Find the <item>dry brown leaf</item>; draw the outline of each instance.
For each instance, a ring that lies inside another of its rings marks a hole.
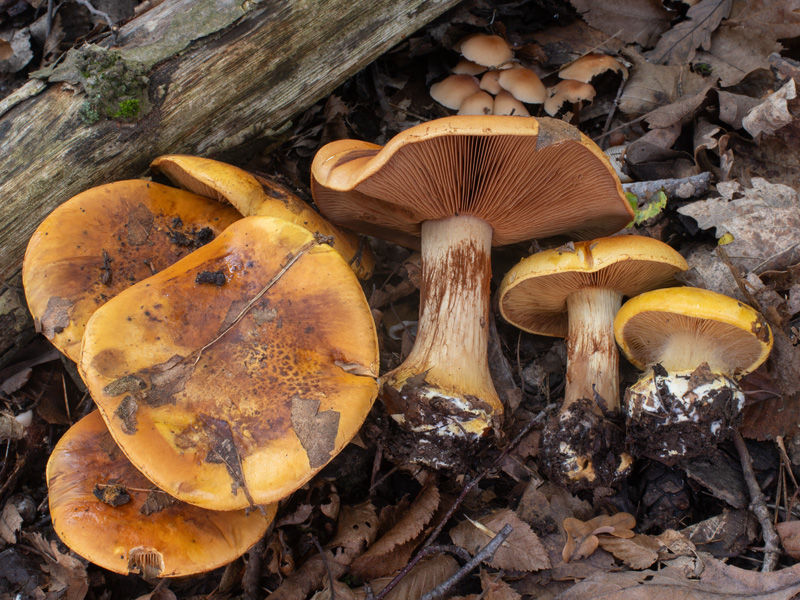
[[[56,541],[47,542],[39,532],[24,536],[39,554],[46,560],[42,567],[50,576],[48,590],[56,597],[62,597],[66,600],[83,600],[89,589],[89,584],[85,565],[75,557],[59,552]]]
[[[694,218],[701,229],[715,228],[715,237],[720,238],[727,233],[733,234],[734,240],[724,248],[733,263],[745,273],[784,269],[800,260],[800,200],[796,191],[788,186],[772,183],[760,178],[754,178],[749,189],[735,182],[721,183],[716,187],[722,196],[694,202],[678,209],[679,213]]]
[[[566,592],[558,596],[556,600],[661,600],[665,598],[678,598],[682,600],[749,599],[790,600],[800,589],[800,565],[779,571],[764,573],[754,570],[745,570],[725,564],[702,552],[692,565],[686,564],[685,559],[675,566],[671,565],[655,570],[598,573],[575,585]]]
[[[481,586],[483,591],[482,598],[486,600],[521,600],[522,596],[518,593],[505,582],[501,578],[499,574],[488,574],[485,570],[481,570],[480,576],[481,582]]]
[[[0,549],[6,544],[12,544],[16,543],[17,539],[16,535],[20,530],[23,520],[17,508],[12,502],[8,501],[4,507],[0,519]]]
[[[771,53],[780,51],[782,47],[775,39],[774,35],[769,34],[756,30],[745,24],[736,26],[724,22],[714,33],[711,39],[711,47],[706,51],[698,51],[694,60],[694,64],[705,63],[709,65],[714,76],[719,78],[721,86],[727,87],[738,84],[749,74],[758,69],[769,69],[770,65],[768,59]]]
[[[622,512],[611,516],[601,515],[586,521],[573,518],[564,519],[563,526],[564,530],[567,535],[567,539],[562,552],[562,561],[567,562],[589,556],[597,549],[599,542],[598,535],[603,534],[624,538],[631,538],[635,535],[632,529],[636,524],[635,516]]]
[[[795,82],[792,78],[780,89],[771,95],[763,102],[751,109],[742,121],[742,126],[752,137],[758,141],[762,134],[772,135],[778,130],[792,122],[794,117],[789,110],[787,102],[797,97]]]
[[[419,540],[419,536],[430,521],[440,502],[440,497],[438,489],[434,482],[430,481],[408,508],[403,517],[386,533],[375,542],[366,552],[353,562],[351,569],[354,575],[367,580],[387,575],[406,564]]]
[[[629,48],[622,53],[633,63],[628,82],[620,99],[619,108],[630,117],[638,117],[674,102],[683,96],[694,97],[708,89],[709,81],[686,67],[652,64],[633,49]],[[663,123],[671,119],[656,115],[654,127],[666,127],[676,121]]]
[[[626,0],[610,0],[603,2],[597,2],[593,0],[570,0],[572,4],[588,24],[609,36],[618,38],[629,43],[637,43],[645,47],[650,47],[654,45],[662,33],[668,29],[672,16],[664,8],[660,1],[648,0],[633,2]]]
[[[718,91],[719,107],[719,118],[733,128],[738,129],[742,128],[742,120],[752,108],[760,103],[758,99],[743,95],[720,90]]]
[[[776,39],[790,39],[800,36],[800,0],[734,0],[733,7],[727,23],[742,25],[761,32]]]
[[[654,50],[646,54],[647,58],[652,62],[660,64],[683,65],[690,63],[694,58],[697,49],[701,47],[706,50],[710,49],[712,33],[731,12],[732,0],[703,0],[689,8],[685,20],[679,22],[668,31],[662,35]]]
[[[637,570],[645,569],[653,565],[659,558],[659,553],[663,546],[655,537],[637,534],[628,539],[605,535],[598,536],[600,546],[630,567]]]
[[[531,529],[529,525],[517,517],[515,513],[509,509],[503,509],[480,519],[477,525],[470,521],[465,521],[450,530],[450,536],[454,543],[474,555],[494,538],[504,525],[508,524],[514,529],[487,564],[495,568],[522,571],[534,571],[551,567],[546,550],[535,533]]]
[[[696,554],[696,546],[683,534],[673,529],[669,529],[655,537],[661,544],[665,550],[660,557],[663,561],[666,557],[667,552],[677,556],[692,556]]]
[[[450,578],[459,570],[459,563],[453,558],[445,554],[439,554],[422,560],[385,596],[386,600],[417,600],[422,596]],[[374,594],[378,594],[394,577],[385,577],[371,581],[370,585]],[[367,596],[362,590],[356,590],[358,600],[363,600]]]
[[[800,521],[789,521],[776,524],[776,528],[781,540],[781,543],[786,553],[793,558],[797,559],[800,558]]]
[[[759,527],[753,514],[748,510],[725,510],[722,514],[714,516],[689,526],[682,531],[694,544],[700,547],[705,551],[719,558],[740,554],[756,541],[759,533]]]

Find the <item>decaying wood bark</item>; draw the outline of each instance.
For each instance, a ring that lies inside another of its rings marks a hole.
[[[20,302],[17,276],[28,239],[40,221],[60,203],[93,185],[143,175],[150,160],[161,154],[178,152],[221,157],[235,148],[263,138],[336,87],[390,47],[450,7],[459,0],[394,0],[388,3],[365,0],[168,0],[122,27],[113,47],[127,64],[135,65],[139,71],[116,71],[123,76],[143,81],[149,111],[135,120],[103,119],[87,125],[87,96],[81,86],[68,81],[84,69],[68,59],[50,75],[48,83],[30,82],[25,89],[31,96],[17,104],[8,100],[0,103],[0,282],[0,365],[30,325],[25,319],[26,310]],[[132,106],[120,105],[122,115]]]

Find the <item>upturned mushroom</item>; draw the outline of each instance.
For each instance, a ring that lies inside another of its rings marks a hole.
[[[210,511],[179,501],[160,490],[135,469],[116,445],[98,412],[94,411],[69,429],[54,448],[47,465],[46,474],[50,511],[55,531],[63,542],[81,556],[102,567],[121,574],[139,573],[147,578],[184,576],[211,570],[230,562],[244,553],[264,535],[275,515],[277,505],[273,504],[254,511]]]
[[[275,182],[252,174],[233,165],[202,157],[173,154],[158,157],[151,164],[151,168],[167,176],[175,185],[200,195],[233,205],[244,216],[266,216],[284,219],[306,228],[314,234],[326,239],[329,244],[342,255],[360,279],[370,278],[374,267],[374,257],[369,247],[356,236],[341,230],[331,224],[287,188]]]
[[[95,312],[85,328],[80,371],[114,438],[137,469],[167,493],[186,502],[214,510],[230,510],[278,501],[304,484],[350,441],[362,424],[377,394],[378,344],[371,313],[357,278],[340,255],[305,229],[287,221],[265,217],[247,217],[230,226],[212,242],[145,281],[128,288]]]
[[[529,333],[567,338],[567,360],[565,398],[558,414],[545,429],[542,445],[542,459],[552,477],[573,487],[606,486],[623,476],[632,461],[624,453],[624,437],[621,430],[606,420],[605,415],[619,416],[620,403],[619,382],[619,357],[614,338],[614,318],[625,296],[634,296],[642,292],[674,283],[673,274],[689,268],[682,256],[668,245],[655,239],[639,236],[618,236],[574,243],[537,253],[524,259],[507,273],[498,290],[500,313],[506,321]]]
[[[727,437],[739,421],[745,398],[736,380],[758,368],[767,359],[773,342],[770,328],[760,313],[735,299],[704,289],[682,287],[647,292],[626,302],[617,315],[614,325],[616,339],[628,360],[645,372],[625,393],[628,444],[634,454],[652,457],[671,464],[700,455]]]
[[[235,209],[192,193],[143,180],[128,180],[95,187],[72,198],[54,210],[39,226],[28,243],[23,268],[23,283],[28,305],[38,329],[62,352],[74,361],[78,361],[81,341],[86,322],[94,311],[122,290],[168,266],[214,238],[241,216]]]
[[[456,465],[473,443],[500,422],[503,409],[488,372],[487,348],[491,246],[565,234],[580,239],[615,232],[631,220],[632,211],[604,154],[576,129],[556,120],[492,116],[484,117],[452,117],[421,124],[396,136],[384,147],[348,139],[328,144],[317,153],[312,166],[312,190],[319,209],[335,223],[407,246],[422,248],[420,313],[417,338],[405,363],[382,377],[382,399],[390,415],[417,443],[414,460],[438,467]]]

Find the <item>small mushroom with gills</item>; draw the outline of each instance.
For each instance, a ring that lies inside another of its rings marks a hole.
[[[594,98],[596,93],[594,88],[590,84],[568,79],[560,82],[553,87],[549,92],[549,97],[545,100],[544,105],[545,112],[550,116],[554,116],[560,111],[565,103],[569,103],[572,109],[573,115],[573,122],[577,123],[579,117],[579,113],[583,102],[591,102]]]
[[[737,380],[758,367],[767,359],[773,343],[771,330],[761,314],[737,300],[705,289],[681,287],[651,291],[631,299],[622,306],[614,322],[615,337],[622,351],[631,363],[644,371],[639,380],[626,391],[628,446],[635,455],[649,456],[671,465],[701,455],[711,447],[727,438],[739,422],[745,399]]]
[[[306,229],[284,220],[254,215],[229,226],[218,238],[161,272],[125,290],[94,313],[86,326],[79,369],[113,436],[135,467],[168,494],[211,510],[231,510],[274,502],[297,490],[336,455],[355,436],[377,396],[378,346],[373,318],[359,282],[341,255]]]
[[[513,51],[505,39],[497,35],[477,34],[473,34],[460,41],[458,48],[463,57],[472,62],[482,66],[494,69],[500,68],[513,59]]]
[[[211,511],[179,501],[160,490],[135,469],[115,443],[98,411],[94,411],[70,428],[56,445],[47,464],[46,474],[50,511],[55,531],[63,542],[78,554],[101,567],[122,574],[137,572],[147,578],[184,576],[211,570],[229,563],[243,554],[265,534],[276,513],[277,503],[252,511]]]
[[[570,63],[560,70],[558,74],[559,78],[567,80],[570,79],[579,81],[585,83],[589,83],[596,77],[609,71],[615,72],[622,76],[623,80],[628,78],[628,71],[627,67],[617,60],[609,55],[595,53],[591,53],[583,56]]]
[[[574,128],[557,120],[498,116],[457,116],[424,123],[395,136],[385,147],[346,139],[326,145],[317,153],[312,166],[312,190],[319,209],[335,223],[414,248],[422,247],[419,331],[410,354],[400,366],[381,377],[382,399],[389,413],[412,441],[413,455],[406,458],[436,467],[452,467],[461,463],[476,441],[501,422],[503,408],[489,374],[487,354],[491,246],[565,234],[578,239],[613,233],[629,223],[633,213],[603,152]]]
[[[569,244],[556,249],[543,251],[524,259],[507,273],[498,290],[500,312],[505,320],[529,333],[567,338],[567,363],[565,398],[557,417],[544,428],[542,459],[553,478],[573,488],[608,486],[623,476],[632,461],[624,453],[624,437],[620,429],[605,420],[605,414],[619,416],[620,404],[618,365],[619,357],[614,340],[613,322],[623,298],[673,283],[675,274],[688,268],[683,256],[667,245],[652,238],[624,235]]]

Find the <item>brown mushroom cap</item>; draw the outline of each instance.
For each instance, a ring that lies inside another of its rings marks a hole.
[[[522,260],[506,274],[498,290],[500,311],[504,319],[527,332],[548,336],[567,337],[568,328],[567,297],[572,293],[583,288],[598,288],[615,290],[623,296],[634,296],[643,292],[668,285],[675,274],[688,268],[686,261],[679,253],[664,243],[652,238],[631,235],[605,238],[571,244],[537,253]]]
[[[461,54],[467,59],[475,63],[488,67],[497,67],[507,62],[513,58],[513,51],[506,41],[501,37],[496,35],[474,34],[461,41],[459,45]]]
[[[521,67],[517,67],[501,71],[498,77],[498,82],[500,86],[522,102],[537,104],[543,103],[547,96],[546,88],[537,75],[531,70]]]
[[[264,535],[276,512],[276,503],[254,511],[210,511],[178,501],[159,490],[133,467],[116,445],[98,411],[94,411],[76,424],[63,436],[53,451],[47,465],[50,511],[55,529],[62,541],[80,555],[102,567],[121,574],[138,571],[147,577],[177,577],[207,571],[226,564],[241,555]]]
[[[159,274],[126,290],[97,311],[87,325],[79,369],[114,437],[134,465],[161,488],[182,501],[217,510],[229,510],[278,501],[305,483],[344,447],[360,428],[377,394],[378,348],[373,318],[360,285],[342,257],[303,228],[283,220],[264,217],[247,217],[227,229],[215,240]]]
[[[408,246],[417,248],[421,222],[459,215],[470,215],[489,222],[493,229],[493,246],[568,233],[579,240],[616,232],[632,220],[632,210],[607,158],[595,144],[570,125],[551,119],[523,119],[507,116],[454,116],[421,124],[396,135],[384,148],[366,142],[343,140],[322,147],[312,164],[312,190],[319,208],[335,223]]]
[[[23,267],[23,283],[29,308],[42,332],[56,347],[74,361],[79,359],[80,344],[86,322],[95,310],[124,289],[173,263],[216,236],[241,217],[233,208],[185,191],[142,180],[129,180],[95,187],[72,198],[54,210],[39,226],[29,242]]]
[[[359,278],[368,280],[374,267],[374,257],[368,245],[360,241],[356,235],[344,232],[330,223],[286,187],[262,177],[258,177],[238,167],[214,160],[200,157],[173,154],[160,156],[151,163],[151,168],[164,174],[176,185],[200,195],[231,204],[244,216],[270,216],[287,220],[303,227],[317,235],[330,238],[329,242],[345,259]]]
[[[464,75],[451,75],[443,80],[432,85],[430,89],[430,93],[432,98],[444,106],[454,110],[458,110],[462,103],[470,96],[480,91],[479,84],[477,78],[471,75],[462,74]]]
[[[574,103],[585,101],[592,101],[595,96],[596,92],[592,85],[575,80],[565,79],[554,86],[550,91],[550,96],[544,101],[544,109],[546,113],[552,116],[556,115],[565,102]]]
[[[465,99],[461,105],[458,112],[459,115],[487,115],[493,113],[494,105],[494,98],[489,94],[483,91],[479,91]]]
[[[580,81],[588,84],[594,77],[610,70],[620,73],[626,79],[628,75],[628,69],[621,63],[612,57],[604,54],[598,54],[594,53],[583,56],[577,59],[559,71],[558,75],[562,79],[571,79]]]
[[[487,71],[481,78],[479,85],[480,89],[492,94],[497,95],[503,90],[498,81],[499,76],[502,71],[498,70]]]
[[[621,349],[630,362],[641,369],[659,363],[669,372],[695,368],[703,362],[707,363],[713,372],[738,377],[753,371],[767,359],[773,343],[770,328],[761,314],[735,299],[707,290],[696,288],[680,287],[651,291],[631,299],[622,306],[615,320],[615,336]]]
[[[531,115],[523,104],[509,93],[504,90],[501,90],[494,99],[494,114],[499,115],[508,115],[528,117]]]
[[[462,59],[453,67],[452,72],[455,74],[478,75],[486,71],[486,67],[465,59]]]

